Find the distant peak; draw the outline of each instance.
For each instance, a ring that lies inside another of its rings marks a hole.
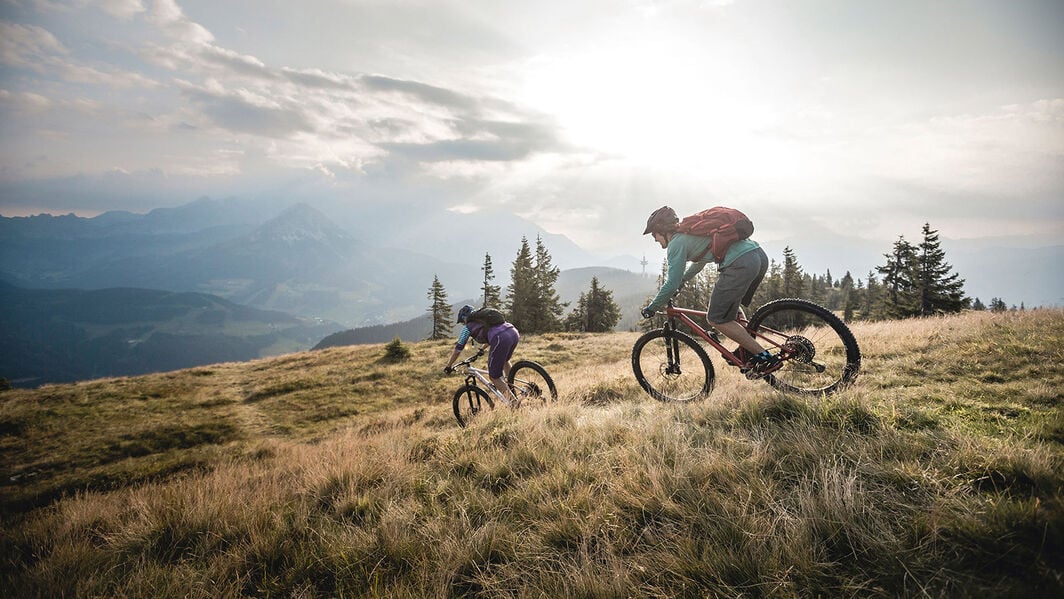
[[[338,226],[330,219],[320,211],[305,203],[297,203],[286,209],[278,216],[262,225],[252,236],[256,240],[270,239],[290,243],[301,241],[351,240],[352,236]]]

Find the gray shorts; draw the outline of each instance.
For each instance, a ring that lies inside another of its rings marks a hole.
[[[725,323],[735,319],[740,305],[749,305],[768,268],[768,257],[760,247],[741,255],[725,268],[720,269],[717,281],[713,290],[707,313],[707,320],[711,323]]]

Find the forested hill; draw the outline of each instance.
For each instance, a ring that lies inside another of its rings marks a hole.
[[[239,305],[212,295],[123,288],[92,290],[33,290],[4,285],[0,287],[0,329],[4,337],[0,347],[0,376],[19,386],[165,371],[218,362],[241,361],[305,349],[339,325],[302,319],[280,312],[261,310]]]

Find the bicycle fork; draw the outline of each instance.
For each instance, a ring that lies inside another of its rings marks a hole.
[[[680,350],[678,338],[674,335],[668,334],[676,329],[671,322],[667,322],[664,326],[665,331],[667,362],[665,373],[671,375],[681,375],[681,369],[679,361]]]

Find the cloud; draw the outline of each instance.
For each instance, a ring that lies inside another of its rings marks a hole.
[[[227,130],[269,137],[285,137],[301,132],[313,132],[314,128],[300,107],[284,100],[266,96],[246,89],[227,90],[221,88],[216,84],[211,87],[201,87],[186,83],[182,83],[183,93],[216,125]]]
[[[7,65],[42,72],[49,65],[54,65],[57,61],[57,56],[65,56],[69,54],[68,50],[57,38],[44,28],[34,25],[24,25],[0,20],[0,61]]]
[[[205,27],[188,19],[174,0],[154,0],[151,8],[148,12],[148,20],[158,26],[173,39],[184,42],[196,44],[207,44],[213,42],[215,38]]]

